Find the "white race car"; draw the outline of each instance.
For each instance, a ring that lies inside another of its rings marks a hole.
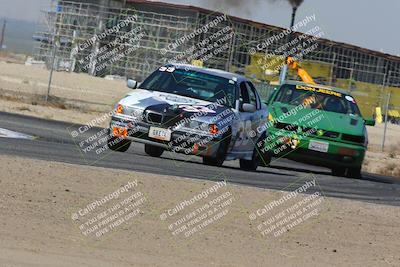
[[[240,168],[248,170],[255,170],[261,161],[267,164],[270,160],[268,155],[261,154],[261,150],[255,146],[267,135],[266,128],[268,113],[267,106],[263,104],[254,86],[249,80],[242,76],[223,71],[179,64],[168,64],[155,71],[139,86],[136,81],[128,79],[128,87],[135,89],[117,103],[110,125],[110,137],[108,141],[108,147],[113,150],[123,152],[129,148],[131,141],[145,143],[145,152],[149,155],[155,157],[161,156],[165,150],[181,153],[202,156],[204,164],[217,166],[221,166],[225,160],[240,159]]]

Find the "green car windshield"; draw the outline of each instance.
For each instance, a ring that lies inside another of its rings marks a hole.
[[[287,84],[282,86],[276,96],[275,101],[276,102],[297,106],[299,105],[303,105],[307,108],[316,109],[320,109],[326,111],[344,114],[351,114],[361,116],[359,109],[353,97],[342,93],[324,88],[315,87],[306,85],[291,85]]]
[[[219,103],[232,108],[234,104],[235,88],[235,83],[225,78],[205,73],[198,72],[190,70],[178,69],[163,67],[153,73],[141,84],[140,88],[155,91],[165,92],[212,102],[219,100],[227,99],[226,100]]]

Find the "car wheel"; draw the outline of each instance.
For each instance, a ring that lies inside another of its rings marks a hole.
[[[225,161],[226,155],[230,141],[231,137],[231,133],[230,130],[222,137],[222,141],[221,141],[219,146],[215,157],[203,157],[203,164],[206,165],[215,166],[219,167],[222,166],[224,161]]]
[[[223,165],[224,159],[218,158],[207,157],[203,157],[203,164],[206,165],[215,166],[219,167]]]
[[[153,157],[159,157],[163,154],[164,150],[165,149],[156,146],[145,144],[145,153]]]
[[[255,152],[258,153],[259,159],[259,165],[263,167],[268,167],[270,165],[272,158],[271,154],[267,151],[264,151],[263,153],[262,149],[259,149]]]
[[[126,152],[129,148],[131,144],[131,141],[123,139],[116,137],[109,137],[107,143],[108,148],[114,151],[121,152]]]
[[[336,168],[332,168],[332,175],[334,176],[343,177],[345,176],[346,168],[338,167],[334,167]]]
[[[361,167],[356,167],[354,168],[348,168],[347,171],[346,177],[353,178],[361,178]]]
[[[259,157],[259,165],[263,167],[266,167],[270,165],[272,158],[272,156],[270,152],[264,149],[266,136],[265,133],[263,133],[257,142],[256,145]]]
[[[270,164],[272,159],[271,155],[270,155],[267,153],[262,153],[262,157],[259,162],[259,165],[263,167],[268,167]]]
[[[241,159],[239,160],[240,166],[241,170],[254,171],[257,169],[260,160],[258,152],[255,148],[253,152],[252,159],[250,160]]]

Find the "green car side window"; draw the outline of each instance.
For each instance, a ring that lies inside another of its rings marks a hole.
[[[278,88],[274,88],[273,92],[271,93],[266,103],[267,104],[269,105],[272,104],[272,100],[273,100],[278,91]]]

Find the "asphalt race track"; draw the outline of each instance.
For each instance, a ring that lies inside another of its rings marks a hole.
[[[44,160],[64,162],[73,164],[90,165],[108,168],[128,170],[200,179],[213,180],[225,179],[231,183],[264,188],[283,190],[292,190],[303,184],[305,177],[309,177],[313,173],[322,192],[325,196],[330,196],[391,205],[400,205],[400,179],[367,173],[363,173],[363,179],[353,179],[331,176],[328,169],[298,163],[284,159],[277,159],[272,162],[271,167],[265,168],[260,168],[255,172],[248,172],[240,170],[238,161],[225,162],[222,168],[206,166],[202,164],[200,157],[177,155],[166,151],[161,158],[153,158],[145,154],[143,144],[134,143],[125,154],[108,150],[99,155],[95,153],[83,153],[76,141],[70,134],[70,128],[80,127],[70,123],[40,119],[31,117],[0,112],[0,128],[25,134],[35,136],[35,139],[5,138],[0,136],[0,154],[20,156]],[[84,139],[99,132],[102,128],[93,128],[79,137]]]

